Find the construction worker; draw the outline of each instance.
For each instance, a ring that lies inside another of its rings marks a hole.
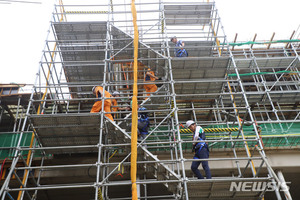
[[[96,98],[100,98],[99,99],[98,101],[97,99],[93,106],[90,112],[91,113],[96,113],[101,111],[102,109],[102,102],[101,97],[110,98],[113,96],[110,93],[103,89],[103,87],[99,86],[94,86],[92,90],[94,95],[96,95]],[[110,112],[111,112],[111,108],[112,100],[110,99],[105,99],[104,102],[104,111],[110,113],[106,113],[105,116],[111,120],[114,121],[112,116]]]
[[[150,119],[149,121],[148,113],[146,108],[138,105],[138,128],[137,126],[138,141],[140,142],[142,141],[147,137],[150,124]],[[130,107],[132,110],[132,102],[131,100]],[[147,147],[147,144],[146,146],[144,141],[144,144],[141,146]],[[130,126],[131,128],[131,123]]]
[[[205,133],[202,128],[201,126],[197,126],[195,122],[192,120],[188,120],[186,123],[186,127],[190,129],[193,133],[194,134],[193,139],[193,141],[198,141],[193,143],[193,150],[195,153],[193,159],[205,159],[209,158],[209,152],[208,145],[202,140],[205,140]],[[198,179],[204,179],[204,178],[201,174],[198,168],[201,163],[206,175],[206,179],[211,179],[211,174],[210,169],[208,163],[208,161],[193,161],[191,167],[191,169]]]
[[[188,52],[183,48],[185,45],[185,44],[182,40],[178,40],[176,36],[175,36],[171,38],[171,43],[172,41],[175,45],[174,52],[175,57],[188,57]]]
[[[157,78],[154,73],[151,69],[150,67],[149,67],[146,73],[144,80],[145,83],[147,83],[149,84],[145,84],[144,87],[147,93],[147,94],[145,95],[150,96],[150,94],[156,91],[157,91],[157,87],[154,83],[155,80],[158,80],[158,76]]]
[[[138,140],[140,141],[144,140],[147,136],[148,134],[148,130],[150,125],[149,116],[148,118],[148,113],[146,111],[147,109],[143,107],[139,107],[138,110]],[[146,145],[142,145],[145,146],[146,148]]]
[[[115,112],[125,110],[130,110],[130,108],[128,107],[118,107],[118,99],[112,99],[112,111]],[[120,97],[120,93],[118,91],[114,91],[112,94],[113,97]]]

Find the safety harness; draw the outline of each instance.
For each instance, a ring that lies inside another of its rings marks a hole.
[[[175,56],[178,57],[187,57],[188,55],[187,51],[184,49],[179,48],[175,48]],[[175,46],[177,47],[181,47],[182,45],[182,43],[180,39],[176,44]]]
[[[139,112],[138,115],[138,121],[141,126],[142,124],[142,127],[138,127],[141,134],[148,134],[148,128],[150,124],[148,116],[148,113],[146,112]],[[147,109],[143,107],[142,107],[137,110],[139,111],[144,111]]]
[[[207,144],[204,142],[198,142],[197,144],[196,142],[195,148],[194,146],[195,152],[200,151],[201,151],[201,150],[205,145],[207,148]],[[201,127],[199,131],[199,136],[197,140],[201,141],[205,141],[200,137],[200,133],[202,135],[203,130]]]

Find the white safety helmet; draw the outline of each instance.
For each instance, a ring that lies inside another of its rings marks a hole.
[[[113,96],[115,96],[120,95],[120,92],[116,91],[114,91],[112,95]]]
[[[193,124],[194,124],[196,123],[192,120],[188,120],[186,123],[186,127],[188,128]]]
[[[92,92],[95,93],[95,89],[96,87],[95,85],[92,89]]]

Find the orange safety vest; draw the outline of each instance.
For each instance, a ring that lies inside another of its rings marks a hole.
[[[155,81],[155,78],[146,74],[144,78],[144,81]],[[151,75],[155,76],[154,72],[153,71],[151,71],[151,69],[148,69],[147,73],[150,73]],[[150,78],[150,80],[148,80]],[[148,77],[147,77],[148,76]],[[146,80],[147,79],[147,80]]]
[[[100,93],[102,97],[103,95],[103,87],[99,86],[98,86],[95,88],[96,98],[99,98],[98,95]],[[109,98],[113,96],[108,92],[105,90],[104,91],[104,95],[105,93],[104,97]],[[110,101],[111,103],[111,99],[107,99],[104,101]]]
[[[118,104],[116,99],[112,99],[112,107],[113,105],[112,110],[115,112],[119,111],[118,110],[118,106],[117,108]]]

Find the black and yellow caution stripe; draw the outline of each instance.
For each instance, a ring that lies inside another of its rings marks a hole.
[[[206,133],[221,132],[234,132],[240,130],[237,128],[203,128],[204,132]],[[189,129],[180,129],[180,133],[191,133],[193,132]]]

